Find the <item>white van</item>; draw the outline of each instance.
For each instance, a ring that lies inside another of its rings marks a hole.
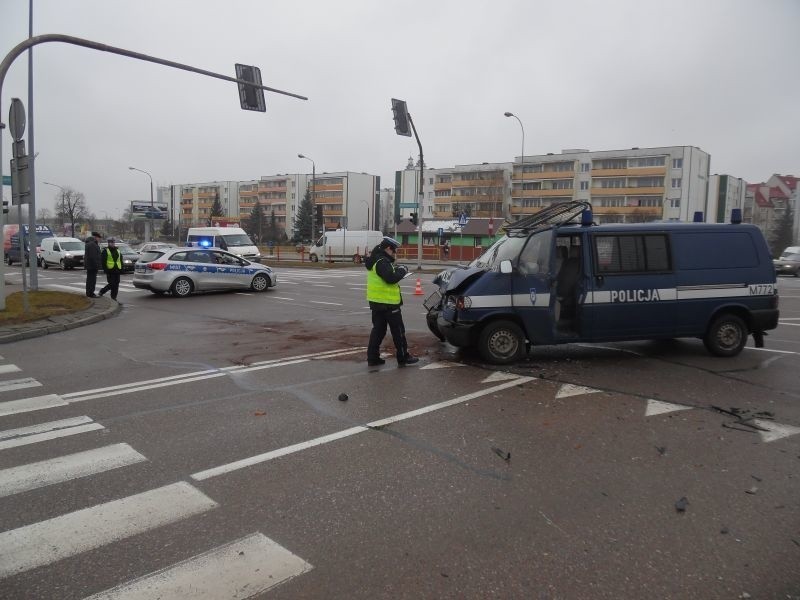
[[[369,230],[363,231],[338,229],[334,231],[328,231],[309,249],[309,258],[313,262],[320,260],[329,260],[333,261],[340,260],[360,262],[368,255],[374,247],[380,243],[384,236],[380,231]]]
[[[236,227],[197,227],[188,229],[187,245],[206,247],[216,247],[251,261],[260,262],[261,256],[257,246],[251,240],[243,229]]]
[[[42,255],[42,266],[46,269],[51,265],[58,265],[63,270],[72,269],[76,267],[82,267],[84,263],[84,258],[85,244],[83,240],[71,237],[49,237],[43,239],[41,243]]]

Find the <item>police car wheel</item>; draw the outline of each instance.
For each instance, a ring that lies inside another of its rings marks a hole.
[[[510,321],[494,321],[484,327],[480,334],[478,348],[484,360],[493,364],[510,364],[522,359],[525,349],[525,340],[522,330],[514,323]]]
[[[253,277],[251,284],[251,290],[258,292],[263,292],[269,287],[269,283],[266,276],[262,274],[258,274]]]
[[[733,314],[724,314],[715,319],[709,328],[704,340],[704,344],[710,353],[721,357],[729,357],[738,355],[744,347],[747,341],[748,331],[746,324],[741,318]]]
[[[190,279],[183,277],[179,277],[172,283],[171,288],[171,292],[173,296],[178,297],[185,297],[191,294],[193,290],[193,285]]]

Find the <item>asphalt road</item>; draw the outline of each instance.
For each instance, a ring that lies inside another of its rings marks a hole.
[[[800,279],[780,279],[782,321],[761,350],[750,348],[734,359],[711,358],[698,340],[536,348],[522,363],[505,369],[488,368],[428,334],[414,278],[406,279],[404,314],[413,352],[423,357],[418,367],[366,368],[364,347],[370,330],[362,270],[279,269],[279,286],[263,294],[227,292],[174,300],[133,289],[125,275],[120,293],[124,310],[116,317],[94,325],[0,347],[0,598],[81,598],[113,589],[104,598],[198,598],[800,598]],[[39,273],[42,288],[82,290],[83,271]],[[421,277],[426,294],[433,289],[428,275]]]

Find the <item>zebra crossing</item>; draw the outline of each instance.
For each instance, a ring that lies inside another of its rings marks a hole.
[[[27,493],[38,490],[57,497],[60,484],[82,481],[87,506],[62,514],[56,512],[39,521],[14,523],[16,527],[0,532],[0,587],[8,597],[28,598],[24,576],[32,570],[45,568],[88,551],[104,548],[129,555],[137,552],[138,546],[127,541],[134,536],[215,511],[221,504],[188,481],[177,481],[100,503],[93,503],[94,476],[114,470],[135,469],[149,463],[148,457],[126,442],[108,444],[102,441],[86,450],[66,453],[34,462],[24,462],[0,470],[0,499],[24,505]],[[252,597],[312,570],[312,565],[260,532],[254,531],[244,537],[225,542],[210,549],[126,581],[123,575],[113,588],[99,591],[92,589],[73,591],[94,599],[115,600],[153,597],[220,600]],[[42,385],[32,378],[0,381],[0,452],[38,443],[50,453],[57,452],[59,442],[67,437],[82,436],[90,444],[101,437],[90,437],[107,427],[87,415],[46,421],[23,427],[3,428],[2,418],[21,413],[68,405],[57,394],[29,398],[4,400],[5,393]],[[0,357],[0,378],[18,373],[22,370]]]

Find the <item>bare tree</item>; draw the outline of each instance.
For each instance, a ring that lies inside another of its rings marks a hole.
[[[38,222],[44,225],[48,225],[48,221],[49,221],[51,217],[51,213],[50,209],[46,208],[40,208],[38,211]]]
[[[68,187],[62,189],[60,194],[56,198],[56,216],[62,223],[69,222],[71,235],[75,236],[75,223],[85,219],[89,214],[88,208],[85,199],[84,194]]]

